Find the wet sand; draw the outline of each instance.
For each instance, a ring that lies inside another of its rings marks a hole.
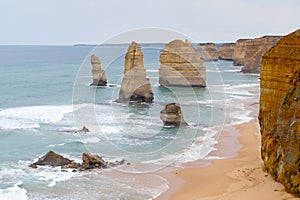
[[[285,192],[284,188],[281,184],[274,181],[263,169],[263,163],[260,157],[260,135],[258,122],[256,118],[250,122],[245,123],[231,127],[238,132],[223,131],[216,146],[217,150],[212,152],[209,156],[218,156],[223,157],[230,153],[226,151],[232,147],[236,148],[236,138],[238,134],[238,142],[243,146],[237,151],[239,155],[224,159],[212,160],[210,165],[203,166],[203,163],[198,163],[200,167],[196,167],[198,161],[185,168],[174,171],[169,174],[162,175],[169,181],[170,189],[156,199],[191,200],[195,199],[208,200],[248,200],[258,199],[271,200],[294,199],[299,199]]]

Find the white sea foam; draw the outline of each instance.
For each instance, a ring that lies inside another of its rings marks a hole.
[[[22,184],[24,184],[20,181],[19,181],[11,187],[9,187],[5,189],[0,189],[0,200],[26,200],[28,199],[27,192],[24,188],[21,187]]]
[[[47,146],[49,147],[56,147],[65,145],[65,143],[61,143],[59,144],[53,144]]]
[[[101,141],[101,139],[97,137],[89,137],[87,138],[81,139],[80,141],[85,144],[90,143],[97,143]]]
[[[149,72],[153,72],[158,73],[159,70],[157,69],[148,69],[145,71]]]
[[[217,142],[215,138],[215,137],[218,132],[219,131],[214,130],[211,128],[205,128],[206,132],[205,136],[202,136],[195,138],[193,144],[189,146],[187,146],[181,154],[175,154],[167,155],[161,158],[153,160],[142,162],[145,163],[153,163],[157,164],[168,165],[172,163],[173,166],[175,166],[179,167],[184,163],[192,162],[197,160],[204,159],[209,153],[215,149],[214,146]]]
[[[219,73],[222,72],[218,70],[214,70],[206,69],[206,72],[217,73]]]
[[[72,172],[72,169],[67,169],[67,171],[62,173],[60,167],[55,167],[39,166],[38,169],[34,169],[39,171],[35,173],[34,172],[34,176],[38,178],[40,180],[45,181],[48,183],[48,187],[52,187],[56,185],[57,182],[66,181],[74,177],[81,176],[85,174],[82,172]]]
[[[240,72],[242,70],[240,69],[227,69],[229,70],[224,70],[224,72]]]
[[[260,84],[256,83],[250,83],[252,84],[248,83],[246,84],[242,84],[231,86],[233,88],[244,88],[255,87],[259,87]]]
[[[251,111],[249,110],[238,110],[240,111],[235,111],[230,113],[230,117],[231,117],[235,119],[232,123],[234,125],[242,124],[248,122],[249,122],[254,118],[250,116]]]
[[[225,88],[225,94],[241,95],[253,96],[254,94],[249,92],[249,91],[241,89],[235,89],[232,87],[228,88]]]
[[[139,187],[137,188],[138,192],[144,194],[149,195],[154,199],[155,199],[161,195],[161,194],[169,189],[168,183],[166,179],[162,177],[155,175],[151,175],[152,177],[150,178],[154,179],[155,177],[156,181],[152,180],[148,183],[152,183],[152,185],[149,185],[149,184],[145,187]]]
[[[5,109],[0,111],[0,129],[22,129],[35,128],[39,128],[41,123],[47,124],[51,123],[55,123],[61,120],[64,116],[64,114],[69,113],[73,111],[73,107],[71,106],[32,106],[30,107],[18,107]]]

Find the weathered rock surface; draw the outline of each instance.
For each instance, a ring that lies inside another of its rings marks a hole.
[[[243,63],[240,63],[244,65],[244,66],[241,71],[245,73],[259,73],[261,68],[261,66],[262,56],[272,47],[278,42],[281,37],[277,36],[265,36],[263,37],[245,41],[246,42],[245,49],[246,47],[244,61]]]
[[[194,48],[197,55],[200,56],[201,59],[205,61],[217,61],[219,58],[219,53],[217,49],[215,44],[213,43],[203,43],[198,45]]]
[[[259,121],[260,125],[262,138],[261,151],[262,158],[266,169],[275,179],[283,184],[287,191],[299,195],[300,193],[300,29],[284,37],[272,48],[263,56],[261,74],[260,72],[261,87]]]
[[[107,84],[107,79],[104,71],[101,67],[101,63],[99,59],[96,55],[92,55],[91,58],[92,71],[93,83],[90,85],[101,86],[106,86]]]
[[[147,102],[151,103],[153,100],[153,94],[149,79],[146,76],[146,71],[144,67],[143,60],[143,54],[141,50],[141,46],[135,42],[132,42],[129,47],[125,57],[124,78],[123,78],[119,95],[117,102],[127,102],[131,101],[142,102]]]
[[[105,168],[107,167],[107,163],[99,156],[97,155],[93,155],[88,153],[84,153],[82,154],[82,158],[83,162],[82,165],[80,169],[83,170],[99,168]]]
[[[160,61],[159,78],[159,82],[161,86],[168,86],[199,87],[206,87],[206,70],[203,62],[200,58],[196,53],[194,49],[188,41],[174,40],[164,46],[166,47],[163,50],[160,55]]]
[[[112,163],[105,162],[100,156],[87,153],[83,153],[82,156],[82,164],[74,162],[74,161],[64,157],[52,151],[49,151],[49,152],[40,158],[39,158],[37,162],[30,164],[29,166],[33,168],[37,168],[40,165],[46,165],[54,167],[58,167],[60,166],[63,170],[71,168],[72,169],[77,169],[81,171],[92,169],[112,167],[124,164],[125,161],[123,160]]]
[[[38,161],[30,165],[31,167],[35,167],[37,165],[41,165],[58,166],[63,166],[71,164],[73,161],[58,154],[52,151],[47,152],[45,155],[38,159]]]
[[[235,46],[235,43],[225,43],[223,44],[222,44],[219,50],[220,51],[219,54],[219,59],[222,60],[233,60],[233,54]]]
[[[240,39],[236,41],[236,44],[234,48],[233,57],[233,64],[236,66],[243,66],[244,64],[244,62],[246,54],[247,44],[249,40],[252,40],[250,39]]]
[[[163,110],[161,110],[160,114],[160,118],[163,122],[165,126],[172,126],[177,127],[184,126],[188,125],[185,121],[183,117],[182,109],[181,108],[178,104],[174,103],[168,103]]]

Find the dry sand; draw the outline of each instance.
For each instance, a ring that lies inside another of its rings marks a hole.
[[[235,125],[235,129],[241,134],[238,139],[242,147],[238,152],[238,156],[229,159],[213,160],[209,166],[194,168],[186,168],[174,171],[170,174],[163,176],[169,180],[170,189],[161,195],[158,199],[189,200],[199,199],[204,200],[271,200],[294,199],[299,199],[285,192],[284,188],[281,184],[274,181],[267,173],[263,171],[263,163],[260,157],[260,134],[257,120],[253,120],[253,121],[239,125]],[[216,147],[219,149],[230,148],[231,143],[227,141],[230,141],[234,142],[235,138],[232,138],[230,133],[223,132],[219,138],[219,142]],[[223,156],[222,151],[217,150],[210,155],[216,156],[220,155]]]

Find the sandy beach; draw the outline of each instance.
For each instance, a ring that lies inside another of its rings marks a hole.
[[[168,186],[171,188],[157,199],[167,199],[180,200],[187,199],[191,200],[195,199],[208,200],[236,200],[260,199],[267,200],[299,199],[285,192],[284,188],[281,184],[274,181],[263,169],[263,163],[260,157],[260,135],[258,121],[256,117],[255,119],[249,122],[234,126],[234,127],[239,133],[238,142],[243,146],[238,151],[238,155],[232,158],[225,159],[213,160],[210,165],[202,167],[185,168],[174,171],[165,177],[169,180],[170,185]],[[235,142],[236,138],[233,133],[223,131],[216,146],[217,150],[211,153],[210,156],[224,156],[224,151],[220,151],[220,149],[230,149],[231,142]]]

